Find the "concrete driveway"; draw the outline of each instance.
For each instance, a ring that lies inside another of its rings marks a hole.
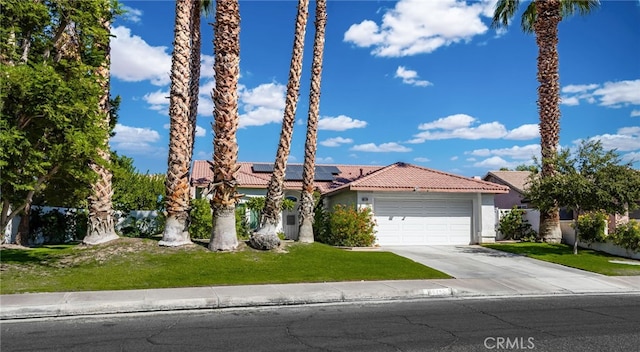
[[[543,278],[564,279],[586,277],[592,278],[603,277],[602,275],[529,258],[520,255],[503,252],[475,245],[465,246],[386,246],[382,249],[391,252],[448,274],[458,279],[496,279],[519,278]]]

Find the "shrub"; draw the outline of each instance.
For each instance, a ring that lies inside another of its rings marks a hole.
[[[328,236],[329,232],[328,227],[328,220],[329,214],[323,206],[317,206],[314,211],[314,221],[312,226],[315,240],[324,243],[328,244]]]
[[[207,199],[200,198],[202,199],[192,199],[190,213],[191,221],[189,227],[189,232],[192,239],[203,239],[211,237],[212,227],[212,214],[209,202]]]
[[[319,233],[317,233],[318,241],[335,246],[362,247],[373,245],[376,238],[374,234],[375,223],[370,208],[364,208],[359,210],[352,206],[336,205],[327,215],[320,211],[316,212],[316,221],[320,219],[324,224],[318,224]]]
[[[125,237],[129,237],[148,238],[163,232],[165,224],[165,218],[163,213],[159,212],[157,216],[146,216],[138,218],[130,216],[126,213],[127,218],[121,228],[121,235]]]
[[[246,215],[246,210],[247,208],[243,205],[239,205],[235,211],[235,221],[236,231],[238,239],[245,241],[249,239],[251,231]]]
[[[572,226],[577,230],[580,241],[581,240],[588,243],[599,242],[606,242],[606,237],[605,230],[607,215],[600,212],[594,212],[592,213],[588,213],[578,216],[576,223]]]
[[[618,245],[634,252],[640,251],[640,222],[635,220],[631,220],[627,223],[618,225],[616,228],[615,233],[610,236],[614,244]]]
[[[503,235],[505,239],[510,239],[521,240],[526,242],[535,240],[536,234],[532,227],[524,217],[525,211],[514,206],[512,209],[501,218],[498,227],[498,231]]]
[[[36,244],[56,244],[65,243],[72,236],[67,236],[67,231],[68,227],[67,222],[67,216],[62,212],[56,209],[44,213],[41,208],[31,209],[30,217],[29,232],[29,242]]]

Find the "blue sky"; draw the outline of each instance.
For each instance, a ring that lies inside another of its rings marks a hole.
[[[317,163],[385,165],[401,161],[467,176],[481,176],[492,170],[532,163],[532,157],[539,154],[535,36],[522,33],[518,16],[507,30],[494,30],[489,27],[495,0],[481,1],[442,0],[358,1],[329,0],[318,139]],[[604,1],[590,16],[566,18],[559,26],[560,81],[562,92],[560,145],[571,148],[584,139],[599,138],[607,149],[618,149],[625,161],[632,161],[640,169],[640,5],[638,1]],[[122,96],[119,122],[111,142],[112,149],[133,158],[140,172],[166,173],[168,138],[168,102],[175,2],[171,1],[120,1],[129,12],[112,25],[112,94]],[[292,45],[297,1],[241,1],[241,51],[239,161],[273,162],[281,127]],[[200,101],[194,159],[210,159],[213,151],[211,126],[213,105],[210,96],[213,83],[212,17],[202,19],[203,40]],[[303,162],[313,41],[315,1],[310,2],[303,70],[290,162]]]

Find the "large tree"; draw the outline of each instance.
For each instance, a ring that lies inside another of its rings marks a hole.
[[[269,250],[277,247],[281,243],[275,231],[280,218],[281,203],[284,197],[284,178],[286,171],[287,160],[289,156],[300,86],[300,79],[302,71],[304,44],[308,14],[308,8],[309,0],[299,0],[295,25],[294,39],[285,104],[285,107],[280,137],[272,174],[267,189],[266,202],[261,221],[261,228],[252,235],[249,241],[250,245],[255,248]]]
[[[317,134],[320,102],[322,69],[326,22],[326,0],[317,0],[316,3],[314,44],[308,116],[306,140],[305,145],[305,155],[303,169],[303,184],[301,196],[300,213],[299,242],[308,243],[314,242],[313,228],[315,200],[314,195],[315,162],[317,146]]]
[[[599,0],[535,0],[529,4],[522,14],[521,25],[523,31],[535,34],[538,49],[537,66],[537,76],[539,84],[538,93],[538,99],[539,123],[542,164],[541,177],[551,177],[556,173],[553,161],[557,153],[559,142],[560,96],[558,44],[558,24],[564,18],[576,12],[585,15],[599,5]],[[541,212],[539,237],[545,241],[550,242],[559,242],[561,238],[558,207],[556,206]],[[496,27],[507,26],[519,8],[520,0],[498,0],[493,18],[492,26]]]
[[[79,184],[91,184],[96,178],[95,172],[86,166],[92,161],[102,159],[97,150],[106,150],[105,138],[104,113],[100,107],[100,100],[104,95],[104,82],[98,72],[104,67],[109,37],[109,33],[100,19],[111,19],[118,6],[108,6],[104,0],[86,1],[25,1],[3,2],[0,14],[0,74],[3,78],[0,83],[0,166],[2,173],[0,180],[0,195],[2,206],[0,225],[3,232],[10,221],[19,214],[25,216],[34,198],[43,191],[54,177],[62,172]]]
[[[103,141],[98,148],[99,159],[90,161],[89,167],[97,174],[97,179],[91,185],[91,193],[88,199],[88,220],[87,235],[83,238],[83,243],[92,245],[109,242],[118,238],[115,229],[115,220],[112,201],[113,192],[112,187],[112,172],[109,167],[110,158],[109,139],[111,121],[110,90],[110,49],[108,40],[97,42],[98,49],[104,53],[104,60],[96,72],[97,79],[102,89],[102,93],[100,97],[99,106],[101,117],[100,126],[103,131]],[[111,16],[98,19],[104,33],[110,34]],[[102,13],[109,13],[110,0],[102,0],[106,9]]]
[[[553,161],[556,166],[556,173],[552,176],[543,178],[532,175],[525,196],[541,211],[549,210],[558,205],[574,211],[575,218],[587,212],[598,212],[624,214],[631,208],[635,208],[640,197],[640,172],[632,168],[630,164],[623,164],[617,152],[611,150],[605,151],[600,141],[583,141],[574,153],[567,149],[561,150]],[[576,226],[576,239],[574,243],[574,254],[576,254],[580,234]]]
[[[228,251],[237,248],[238,242],[235,224],[235,205],[242,196],[237,193],[237,180],[236,176],[240,166],[237,162],[238,152],[238,147],[236,135],[239,123],[238,108],[238,94],[237,90],[239,75],[240,45],[240,16],[238,0],[218,0],[216,4],[215,21],[213,25],[214,37],[214,50],[215,62],[214,66],[216,85],[212,95],[214,104],[214,122],[213,126],[214,136],[213,147],[214,151],[212,167],[213,175],[213,180],[208,191],[212,196],[210,204],[213,212],[213,226],[209,249],[215,251]]]

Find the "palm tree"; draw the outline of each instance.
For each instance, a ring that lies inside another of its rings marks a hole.
[[[562,19],[575,13],[587,14],[600,4],[598,0],[535,0],[529,4],[523,13],[521,23],[523,31],[535,34],[538,48],[537,67],[538,71],[537,75],[539,83],[538,93],[539,127],[541,139],[541,150],[542,164],[541,177],[551,177],[556,172],[553,160],[557,153],[559,141],[560,97],[559,74],[559,63],[557,47],[558,41],[558,24]],[[549,211],[541,212],[539,237],[547,242],[560,242],[561,236],[558,207]],[[492,22],[492,27],[508,26],[510,20],[515,14],[519,6],[519,0],[498,0]]]
[[[192,243],[188,232],[190,198],[189,176],[191,157],[191,151],[193,143],[192,122],[195,118],[191,113],[190,97],[191,85],[194,80],[191,72],[192,66],[193,47],[191,40],[193,27],[192,22],[195,17],[200,18],[192,12],[197,11],[197,1],[188,0],[177,0],[176,5],[176,12],[174,32],[174,48],[172,56],[170,99],[169,113],[170,117],[170,134],[168,164],[166,180],[166,204],[167,218],[162,240],[158,244],[165,246],[179,246]]]
[[[92,162],[89,167],[97,173],[97,179],[91,186],[91,194],[88,199],[89,212],[88,217],[88,232],[82,243],[92,245],[109,242],[118,238],[115,229],[115,218],[113,212],[112,197],[113,193],[111,180],[112,176],[111,170],[107,167],[110,162],[109,141],[109,129],[111,117],[111,109],[109,101],[110,95],[110,55],[109,46],[110,18],[101,18],[104,40],[97,43],[97,48],[105,53],[103,64],[96,70],[103,94],[100,98],[99,107],[103,118],[101,122],[104,133],[104,142],[97,152],[102,159],[102,162]],[[110,1],[106,0],[106,12],[110,12],[109,7]]]
[[[317,146],[317,133],[321,87],[321,82],[324,46],[326,21],[326,0],[316,0],[316,10],[314,47],[310,91],[308,120],[307,125],[307,132],[305,146],[305,154],[303,170],[303,186],[301,196],[300,215],[299,242],[308,243],[314,242],[313,228],[314,212],[314,199],[313,195],[314,189],[315,161]]]
[[[214,66],[216,85],[212,95],[214,104],[214,141],[213,145],[214,151],[212,167],[213,175],[213,181],[210,186],[212,197],[210,204],[213,212],[213,223],[212,236],[209,245],[209,250],[234,250],[238,244],[235,222],[235,205],[241,196],[237,192],[237,182],[236,175],[240,166],[237,162],[238,152],[238,146],[236,136],[239,122],[238,109],[238,96],[237,87],[239,78],[240,24],[239,0],[218,0],[216,5],[214,29],[214,46],[215,62]]]
[[[299,94],[300,80],[302,69],[304,43],[308,13],[309,0],[299,0],[296,21],[292,57],[290,66],[286,100],[281,132],[272,175],[268,187],[260,230],[252,235],[249,241],[250,245],[255,248],[268,250],[277,247],[280,243],[276,230],[280,215],[281,207],[284,195],[283,191],[287,160],[289,156],[294,123]]]

